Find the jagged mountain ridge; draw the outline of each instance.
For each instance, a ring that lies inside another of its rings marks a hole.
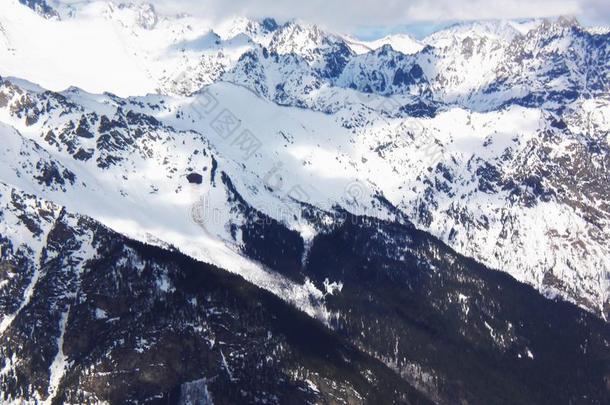
[[[217,403],[296,403],[345,401],[352,403],[397,402],[424,404],[429,402],[392,372],[310,318],[271,295],[222,270],[196,262],[170,250],[164,250],[128,240],[86,217],[70,214],[63,208],[1,184],[0,191],[2,204],[1,257],[1,336],[2,369],[0,381],[3,402],[47,403],[156,403],[202,401]]]
[[[63,208],[2,184],[2,331],[4,361],[1,381],[4,401],[132,402],[161,403],[190,397],[219,403],[268,401],[283,404],[289,397],[296,403],[345,401],[349,403],[428,403],[410,384],[435,403],[472,402],[523,403],[570,402],[586,396],[589,403],[603,403],[607,395],[609,329],[604,322],[566,303],[547,301],[530,288],[454,253],[438,240],[408,225],[348,215],[330,225],[324,218],[331,213],[310,209],[308,215],[322,227],[302,260],[304,243],[293,243],[299,235],[253,211],[240,227],[250,254],[291,279],[310,277],[315,284],[327,284],[331,331],[275,297],[222,270],[189,259],[168,248],[160,249],[130,241],[88,218],[69,213]],[[232,199],[242,199],[237,190],[231,186]],[[327,281],[335,276],[345,281],[339,285]],[[252,211],[245,203],[238,209]]]
[[[562,83],[549,80],[565,77],[573,81],[583,76],[589,81],[599,81],[607,78],[607,35],[583,28],[574,20],[564,19],[528,23],[498,22],[463,24],[436,33],[420,41],[427,46],[412,55],[406,55],[394,50],[378,55],[384,43],[364,54],[351,51],[348,43],[342,36],[327,32],[314,25],[292,21],[281,24],[272,19],[260,20],[237,19],[214,25],[200,18],[185,16],[160,16],[150,5],[134,3],[93,2],[80,8],[61,11],[67,24],[84,21],[109,28],[111,33],[119,39],[117,46],[133,54],[133,59],[111,54],[128,76],[132,73],[126,70],[132,63],[154,82],[153,86],[169,93],[192,92],[239,68],[240,57],[252,51],[280,55],[293,55],[311,69],[320,86],[351,87],[383,94],[413,94],[414,87],[402,77],[416,64],[422,72],[426,97],[439,102],[454,103],[474,108],[475,104],[464,97],[484,96],[486,109],[498,108],[498,98],[505,102],[539,92],[539,86],[528,81],[546,80],[543,84],[550,89],[566,86]],[[359,60],[376,51],[380,63],[387,65],[385,69],[366,63],[337,80],[348,64],[359,65]],[[572,83],[572,87],[582,92],[607,89],[598,83]],[[57,29],[62,23],[50,20],[41,29]],[[75,77],[71,83],[92,91],[91,86]],[[280,79],[285,82],[300,71],[286,71]],[[202,41],[209,35],[218,36],[219,41]],[[42,84],[36,77],[22,75],[16,75]],[[567,57],[578,63],[574,66],[565,66]],[[263,69],[270,69],[269,62],[260,60]],[[13,12],[24,14],[23,7],[15,7]],[[516,71],[514,63],[527,62]],[[508,73],[516,82],[506,83]],[[579,61],[574,58],[589,57],[588,61]],[[113,90],[113,84],[108,82],[106,90]],[[385,45],[391,50],[391,36]],[[184,83],[185,78],[193,79],[191,83]],[[172,90],[172,80],[178,87]],[[67,47],[79,45],[68,42]],[[150,89],[142,88],[140,94]],[[5,67],[4,74],[11,74]]]
[[[417,223],[460,251],[494,268],[505,269],[520,280],[531,283],[549,296],[559,295],[608,317],[608,212],[603,190],[608,185],[607,160],[608,44],[608,33],[591,31],[564,17],[554,21],[472,23],[454,26],[423,39],[424,48],[407,56],[386,45],[363,53],[353,51],[345,38],[305,23],[239,19],[213,26],[197,17],[159,16],[151,6],[94,2],[81,9],[57,10],[67,25],[84,19],[120,38],[116,48],[127,52],[109,55],[122,70],[116,83],[124,91],[159,91],[166,94],[190,94],[211,83],[225,81],[244,86],[274,103],[331,113],[375,152],[350,156],[350,163],[359,173],[349,175],[372,184]],[[530,126],[539,118],[536,134],[515,132],[512,144],[503,138],[497,151],[492,145],[502,125],[499,117],[507,113]],[[494,152],[472,153],[468,150],[455,151],[455,136],[463,137],[472,134]],[[417,162],[400,159],[409,143],[428,156]],[[527,238],[541,210],[546,234]],[[442,139],[435,133],[447,131],[446,119],[457,120],[456,134]],[[400,184],[378,185],[389,175],[410,179]],[[484,199],[486,207],[472,209],[472,202]],[[542,254],[537,258],[530,258],[530,245]],[[517,118],[518,105],[526,108],[523,118]],[[61,26],[62,22],[48,20],[49,27]],[[473,124],[472,117],[481,117],[480,126]],[[495,116],[494,130],[485,128]],[[89,82],[70,75],[71,81]],[[253,170],[262,178],[265,170]],[[505,234],[518,239],[507,242]],[[565,249],[566,255],[552,259]],[[15,68],[23,66],[17,57]],[[563,221],[556,225],[556,213]],[[103,84],[113,88],[112,80]]]
[[[108,96],[93,107],[90,96],[75,90],[60,95],[5,80],[3,89],[4,109],[8,114],[7,122],[57,156],[66,168],[75,160],[84,162],[94,178],[101,174],[114,191],[102,186],[103,194],[116,194],[118,199],[107,204],[111,207],[123,199],[134,202],[127,189],[134,187],[139,199],[151,198],[164,207],[168,202],[159,200],[164,193],[194,202],[195,195],[182,183],[189,172],[211,169],[213,156],[242,188],[251,189],[247,201],[305,235],[308,222],[289,217],[283,208],[288,206],[299,212],[299,205],[285,199],[295,190],[297,199],[327,208],[337,203],[347,209],[388,218],[370,197],[381,193],[419,226],[433,232],[461,252],[530,283],[551,296],[559,295],[604,315],[608,294],[606,285],[608,208],[606,202],[607,166],[607,102],[602,99],[573,103],[561,114],[516,105],[499,112],[475,113],[460,109],[447,110],[432,117],[387,117],[385,110],[375,111],[377,99],[352,104],[333,114],[317,114],[319,124],[311,125],[311,115],[289,108],[275,107],[243,89],[229,85],[213,86],[216,96],[206,92],[193,98],[175,99],[158,96],[124,100]],[[245,161],[241,148],[226,141],[210,126],[222,108],[207,116],[200,105],[211,100],[228,107],[248,125],[247,129],[262,146]],[[117,216],[84,202],[73,209],[94,216],[110,226],[117,225],[99,217]],[[204,258],[188,237],[165,241],[178,246],[190,254]],[[339,171],[346,180],[323,179],[309,169],[317,166]],[[362,192],[356,205],[343,194],[353,181]],[[122,208],[124,220],[142,224],[151,221],[130,216],[138,215],[136,205],[132,209]],[[235,244],[235,239],[220,222],[215,225],[221,238]],[[152,164],[170,181],[163,185],[153,173],[146,175]],[[247,99],[260,110],[252,114],[238,107]],[[285,175],[289,169],[293,179],[280,179],[281,187],[275,187],[277,174]],[[208,203],[221,204],[226,196],[208,197]],[[61,194],[52,197],[70,206],[70,197]],[[134,184],[144,175],[148,178],[146,188]],[[540,252],[553,252],[554,261],[546,254],[534,255],[531,246]],[[333,145],[338,155],[329,154],[324,144]],[[167,239],[160,231],[149,232],[159,239]],[[167,229],[180,230],[173,219]],[[190,139],[187,144],[179,145],[186,133]],[[588,122],[590,133],[584,133],[583,122]],[[146,241],[146,232],[133,236]],[[104,174],[112,165],[121,169]],[[263,117],[273,117],[271,127]],[[222,218],[229,221],[231,214],[224,213]],[[596,254],[583,255],[583,248]],[[338,134],[332,140],[326,133]],[[317,144],[306,146],[317,137]]]
[[[410,344],[404,343],[422,333],[417,327],[408,333],[389,326],[383,330],[393,338],[381,341],[353,338],[363,331],[355,328],[359,325],[369,325],[376,321],[367,318],[366,311],[354,312],[357,305],[367,306],[354,298],[362,295],[359,289],[365,288],[370,294],[380,288],[368,303],[375,302],[380,306],[379,312],[383,313],[396,303],[415,302],[426,303],[429,298],[417,298],[416,292],[402,293],[386,301],[388,286],[380,281],[388,277],[395,283],[398,274],[422,274],[407,284],[427,292],[433,291],[435,287],[447,285],[448,280],[440,281],[433,278],[422,284],[430,271],[438,276],[459,274],[461,267],[454,268],[449,265],[454,259],[444,259],[441,264],[433,264],[439,254],[423,249],[418,253],[416,262],[424,261],[412,267],[412,259],[406,259],[412,254],[409,249],[402,251],[399,247],[408,245],[402,238],[412,232],[409,227],[402,227],[396,223],[405,222],[407,217],[379,195],[361,195],[357,202],[363,204],[368,197],[377,202],[378,206],[372,205],[361,211],[365,214],[374,212],[390,221],[370,224],[371,219],[365,220],[363,224],[356,222],[358,231],[349,227],[352,221],[345,223],[346,228],[334,236],[333,229],[342,229],[341,214],[336,211],[317,212],[318,207],[333,207],[337,204],[327,204],[311,191],[309,204],[278,199],[276,195],[285,193],[288,189],[278,182],[278,177],[265,181],[257,176],[245,177],[244,164],[251,168],[256,167],[247,161],[244,162],[239,148],[219,142],[218,135],[211,129],[200,129],[208,141],[202,143],[203,137],[196,132],[178,131],[178,123],[191,122],[195,114],[181,116],[171,127],[152,120],[152,116],[140,115],[139,110],[146,109],[149,113],[160,110],[165,116],[173,102],[162,98],[142,100],[133,99],[128,102],[109,96],[98,105],[107,106],[95,117],[69,100],[87,100],[87,94],[75,90],[62,96],[52,93],[38,93],[24,84],[17,85],[9,81],[4,83],[4,94],[12,93],[11,103],[15,125],[21,126],[21,133],[14,132],[11,136],[22,141],[21,153],[16,154],[17,147],[11,147],[7,153],[14,155],[15,163],[8,166],[15,174],[11,181],[34,188],[37,194],[46,195],[56,200],[62,200],[80,211],[87,211],[107,221],[106,217],[85,204],[76,205],[77,201],[87,201],[86,195],[90,193],[100,207],[105,205],[103,195],[122,202],[122,209],[113,208],[115,217],[119,217],[122,211],[125,219],[139,219],[128,205],[131,198],[148,194],[147,205],[137,205],[141,211],[148,212],[157,205],[156,192],[166,201],[168,194],[178,192],[179,199],[191,199],[194,218],[188,217],[189,204],[170,205],[172,211],[182,205],[180,213],[186,217],[183,221],[191,222],[194,229],[223,241],[235,251],[240,252],[266,269],[282,277],[297,287],[286,289],[275,289],[273,279],[259,279],[229,262],[228,269],[244,275],[246,279],[270,290],[287,301],[300,305],[302,309],[343,333],[361,348],[385,363],[437,402],[442,401],[449,396],[461,395],[472,400],[486,397],[486,391],[471,382],[455,383],[461,373],[448,369],[420,348],[409,350]],[[495,303],[482,304],[488,300],[495,300],[497,282],[489,269],[479,269],[477,273],[477,279],[490,272],[489,288],[475,299],[471,294],[481,288],[476,282],[477,290],[463,285],[455,290],[439,292],[439,301],[432,301],[426,311],[432,311],[431,319],[437,319],[436,311],[443,313],[450,308],[456,309],[449,312],[449,318],[439,322],[443,324],[457,322],[454,332],[459,336],[464,333],[468,342],[485,336],[483,346],[491,346],[492,358],[498,355],[507,357],[503,362],[516,362],[516,368],[520,367],[520,359],[529,358],[528,352],[535,357],[545,352],[544,344],[529,345],[530,338],[516,336],[509,325],[516,325],[519,319],[528,317],[528,310],[518,309],[516,314],[508,315],[504,311],[496,312],[495,307],[507,308],[508,303],[501,304]],[[205,239],[198,239],[192,245],[211,248],[204,253],[190,250],[184,239],[168,239],[169,232],[158,232],[149,234],[143,233],[133,235],[160,245],[175,244],[201,260],[222,264],[221,258],[210,254],[217,245],[212,245]],[[355,244],[349,254],[355,257],[357,251],[364,256],[341,271],[342,266],[325,264],[332,255],[325,249],[337,248],[345,234],[368,242],[363,247],[362,240],[350,242]],[[249,93],[238,87],[227,85],[209,91],[217,91],[218,103],[235,105],[227,100],[243,99]],[[79,147],[74,140],[97,140],[98,145],[92,155],[83,161],[76,158],[75,153]],[[153,175],[149,178],[137,164],[137,155],[148,165],[159,162],[161,172],[167,174],[162,183],[158,181],[157,170],[152,170]],[[560,322],[566,314],[552,303],[543,304],[544,300],[539,297],[530,309],[548,306],[548,311],[559,314],[555,322]],[[108,187],[90,191],[86,189],[97,183],[104,183],[107,175],[113,180],[108,183],[122,187],[118,191]],[[420,324],[413,320],[414,314],[389,321],[387,325]],[[387,345],[388,341],[402,342],[405,360],[392,354],[395,346]],[[169,153],[174,157],[171,161],[163,157],[183,141],[188,142],[187,148],[180,153]],[[191,237],[187,229],[180,229],[180,222],[171,217],[172,227],[167,229],[173,232],[182,232]],[[252,99],[247,103],[255,114],[260,115],[265,109],[255,104],[256,97],[251,95]],[[291,138],[298,139],[298,132],[293,130],[277,137],[288,143]],[[114,132],[111,138],[115,141],[109,155],[105,153],[109,150],[106,142],[99,142],[109,138],[104,136],[110,130]],[[188,184],[187,175],[197,172],[201,173],[199,184]],[[336,202],[353,211],[359,210],[339,195]],[[372,272],[375,281],[361,285],[364,280],[361,271]],[[266,216],[280,213],[300,216],[298,222],[288,216],[279,216],[275,219]],[[31,166],[24,166],[20,157],[24,152],[28,152]],[[199,192],[193,194],[178,191],[180,187],[192,187]],[[523,398],[533,402],[536,389],[532,388]],[[468,384],[471,388],[461,393],[454,385]],[[56,130],[56,136],[49,136],[48,125],[65,130]],[[522,297],[516,298],[509,294],[510,302],[530,302]],[[280,212],[272,209],[280,204],[285,204],[288,211]],[[108,222],[125,233],[134,232],[127,228],[122,228],[115,222]],[[74,178],[70,173],[77,172],[74,162],[89,168],[85,171],[82,166]],[[307,296],[303,299],[296,299],[290,294],[296,291]],[[285,117],[278,127],[286,131],[289,127]],[[97,132],[93,139],[87,137],[92,128],[98,131],[100,127],[104,130]],[[410,311],[422,314],[423,308],[408,306]],[[225,96],[230,92],[234,92],[234,97],[226,100],[220,98],[223,92]],[[536,381],[535,387],[545,382],[532,376],[527,380]],[[274,133],[257,126],[256,133]],[[503,372],[493,377],[502,380],[508,378]],[[46,157],[40,165],[33,156]],[[566,330],[567,327],[552,326],[550,330]],[[555,352],[545,354],[543,358],[558,356]],[[557,397],[577,395],[566,391]],[[327,197],[332,194],[324,190],[319,196]],[[539,321],[531,321],[530,328],[539,325]],[[139,133],[143,140],[130,140]],[[316,240],[323,240],[330,237],[330,241],[316,244]],[[151,226],[140,219],[140,227]],[[407,238],[421,238],[423,234],[419,233]],[[488,372],[489,363],[486,367],[481,366],[484,374]],[[90,118],[87,124],[82,120],[83,115]],[[371,267],[365,263],[371,259],[375,265]],[[271,151],[277,150],[277,145],[269,145]],[[213,211],[220,207],[226,207],[226,211]],[[390,262],[380,261],[385,254]],[[604,344],[602,339],[600,353],[604,353]],[[190,163],[183,165],[178,156]],[[148,187],[148,182],[156,186],[157,190]],[[489,187],[493,187],[493,178],[489,178]],[[76,114],[69,114],[71,104]],[[28,105],[25,109],[16,108],[19,105]],[[33,147],[39,142],[46,147]],[[165,215],[169,214],[170,209],[164,207]],[[476,302],[471,309],[467,302]],[[263,159],[267,152],[260,150]],[[12,139],[5,131],[5,139]],[[201,165],[206,165],[207,170],[201,170]],[[269,137],[266,141],[270,142],[276,137]],[[374,230],[376,237],[368,236]],[[83,104],[93,107],[90,101]],[[537,295],[530,291],[528,297]],[[467,357],[457,362],[469,361]],[[264,114],[260,119],[268,121]],[[489,327],[493,332],[485,334]],[[442,335],[447,336],[448,331],[444,330]],[[550,338],[539,338],[541,342]],[[607,326],[600,326],[602,332]],[[365,330],[365,337],[371,331]],[[280,159],[287,165],[288,160]],[[232,150],[235,157],[230,158]],[[562,383],[558,385],[574,386]],[[311,229],[305,228],[308,223]],[[258,103],[266,103],[259,99]],[[570,367],[574,366],[572,359]],[[576,359],[581,355],[575,354]],[[80,187],[84,183],[86,188]]]
[[[362,53],[355,51],[345,38],[304,23],[241,19],[213,28],[196,18],[159,16],[150,5],[93,3],[88,9],[57,10],[61,18],[39,23],[50,35],[88,18],[94,28],[120,41],[117,54],[101,49],[98,54],[126,68],[117,82],[111,65],[99,83],[128,92],[153,91],[163,94],[123,98],[110,94],[91,94],[74,87],[56,93],[21,79],[3,78],[0,84],[0,133],[3,138],[1,181],[96,220],[128,237],[181,252],[234,273],[301,309],[380,361],[435,402],[450,403],[457,398],[476,403],[505,400],[511,402],[579,401],[584,394],[595,404],[607,398],[607,326],[565,304],[543,300],[526,287],[456,255],[427,234],[415,231],[411,223],[441,239],[459,252],[535,286],[549,298],[561,297],[608,318],[608,159],[610,103],[608,99],[607,32],[594,32],[566,19],[523,26],[488,23],[456,26],[425,39],[423,49],[408,56],[385,46]],[[41,77],[25,67],[12,14],[0,16],[0,44],[7,44],[0,72],[22,72],[25,78]],[[54,87],[63,81],[98,86],[86,76],[59,76],[48,75]],[[57,381],[45,363],[37,390],[43,398],[47,381]],[[559,339],[553,330],[578,330],[554,347],[543,343]],[[488,386],[520,387],[521,395],[486,390]],[[445,364],[432,352],[463,353]],[[478,378],[465,378],[455,364],[467,365]],[[37,14],[8,8],[27,20],[39,22]],[[63,63],[66,69],[79,69],[89,62]],[[559,362],[561,346],[569,347],[570,357]],[[484,67],[483,75],[474,76],[468,66]],[[22,215],[21,234],[33,223]],[[405,290],[384,294],[396,282]],[[9,294],[21,285],[3,283]],[[13,324],[10,314],[3,317],[2,325]],[[382,320],[382,326],[372,332],[369,326]],[[495,361],[511,366],[497,371]],[[522,304],[504,301],[502,293]],[[431,353],[423,342],[435,342]],[[200,381],[192,389],[205,391]],[[438,334],[452,343],[437,341]]]

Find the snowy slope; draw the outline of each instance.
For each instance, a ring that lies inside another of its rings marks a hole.
[[[88,218],[0,182],[0,390],[3,403],[28,404],[53,403],[115,403],[150,402],[151,398],[172,402],[228,399],[232,403],[325,402],[339,398],[383,398],[383,402],[428,403],[423,396],[386,366],[352,347],[347,339],[329,333],[327,327],[244,280],[218,268],[190,259],[171,249],[162,249],[132,241]],[[372,377],[370,382],[359,377],[361,371]]]
[[[385,45],[389,45],[396,51],[406,54],[415,54],[423,49],[424,45],[407,34],[395,34],[371,41],[362,41],[347,37],[346,40],[353,51],[358,54],[366,53],[384,46]]]
[[[70,209],[93,217],[114,229],[133,238],[164,246],[174,245],[191,256],[239,274],[254,284],[272,291],[312,315],[323,319],[327,316],[319,305],[322,293],[310,284],[298,285],[268,272],[259,264],[249,260],[227,244],[228,232],[225,222],[213,221],[204,228],[194,220],[196,205],[202,198],[213,207],[226,205],[226,190],[210,181],[200,187],[191,186],[184,177],[192,171],[211,170],[213,158],[205,140],[196,132],[173,132],[165,127],[151,128],[149,120],[144,123],[129,120],[130,126],[122,143],[103,144],[104,134],[94,140],[74,134],[75,142],[90,143],[95,151],[91,157],[80,158],[84,145],[64,144],[71,127],[66,121],[70,119],[81,122],[80,117],[101,112],[101,121],[106,117],[103,113],[117,113],[116,105],[106,97],[91,100],[88,95],[78,92],[76,97],[85,99],[87,106],[71,117],[58,109],[56,117],[47,117],[39,125],[29,126],[14,122],[22,133],[2,124],[3,149],[2,154],[2,180],[23,190],[63,204]],[[62,141],[56,143],[54,137],[39,138],[41,128],[63,129],[59,136]],[[134,132],[150,131],[143,138],[131,131],[139,125],[143,125]],[[232,214],[223,212],[225,220],[232,219]],[[118,125],[116,121],[106,125]]]
[[[193,97],[170,98],[157,96],[124,100],[75,91],[64,93],[58,102],[65,106],[56,108],[46,94],[22,88],[5,81],[3,92],[12,92],[11,109],[3,109],[3,120],[18,128],[22,135],[7,129],[7,139],[29,138],[39,143],[76,177],[73,185],[37,184],[31,178],[37,171],[30,167],[28,176],[16,175],[21,160],[8,148],[4,170],[3,180],[92,216],[119,231],[142,240],[159,240],[179,247],[183,252],[234,271],[285,296],[291,296],[236,254],[242,241],[230,231],[229,224],[244,222],[225,202],[231,195],[220,179],[225,172],[235,188],[253,208],[282,222],[308,240],[314,236],[317,228],[300,214],[304,203],[332,212],[338,206],[351,212],[389,219],[397,218],[374,197],[381,195],[403,211],[415,223],[439,236],[460,251],[531,284],[550,295],[560,295],[601,312],[608,299],[605,275],[608,271],[607,214],[602,188],[586,195],[596,207],[601,231],[585,219],[591,212],[576,204],[579,195],[559,194],[556,188],[567,182],[547,158],[535,164],[543,151],[558,159],[580,146],[580,135],[558,143],[555,137],[545,141],[542,135],[551,132],[542,111],[517,106],[501,112],[475,113],[456,108],[431,118],[385,118],[374,110],[362,109],[358,115],[350,108],[331,115],[276,105],[241,87],[222,82]],[[600,101],[572,107],[597,110],[600,131],[607,131],[608,103]],[[87,130],[109,127],[111,136],[124,143],[106,145],[106,131],[87,139]],[[523,171],[523,164],[549,174],[544,179],[532,180]],[[188,184],[185,176],[193,171],[203,175],[202,185]],[[219,118],[233,120],[237,126],[231,132],[219,123]],[[79,153],[89,142],[92,155]],[[523,182],[542,181],[541,185],[524,186]],[[582,256],[583,246],[596,254]],[[66,114],[66,105],[73,105],[73,114]],[[203,230],[193,219],[206,223]]]
[[[251,208],[282,223],[308,241],[320,230],[302,211],[308,204],[333,215],[342,210],[394,221],[408,219],[459,251],[532,285],[548,296],[559,296],[608,317],[609,286],[608,127],[610,119],[608,91],[610,41],[607,33],[587,30],[573,20],[533,21],[492,21],[455,25],[415,43],[400,35],[362,44],[300,21],[231,19],[216,25],[196,17],[159,15],[151,6],[133,3],[91,2],[56,9],[60,18],[46,18],[15,0],[6,0],[6,12],[0,15],[0,75],[21,78],[3,80],[0,95],[0,120],[5,138],[0,180],[92,217],[130,237],[174,245],[187,254],[235,272],[315,314],[321,292],[303,280],[295,284],[268,274],[262,265],[244,257],[244,238],[233,230],[248,219],[237,203],[241,197]],[[194,172],[202,177],[200,185],[190,184],[185,177]]]
[[[155,87],[154,83],[148,79],[146,71],[139,68],[137,61],[125,46],[120,35],[112,24],[108,24],[101,16],[84,17],[77,20],[50,20],[42,18],[35,12],[23,6],[16,0],[5,0],[2,5],[3,11],[0,17],[0,25],[5,33],[5,40],[9,45],[0,49],[2,64],[0,71],[2,75],[13,75],[34,81],[52,90],[62,90],[71,86],[80,86],[96,92],[110,91],[120,94],[141,94],[154,91]]]

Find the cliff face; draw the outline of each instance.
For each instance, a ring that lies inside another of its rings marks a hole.
[[[609,400],[610,188],[609,33],[580,26],[574,19],[473,22],[451,26],[420,40],[397,34],[371,42],[355,40],[300,21],[233,19],[214,25],[196,16],[159,14],[152,5],[134,3],[3,0],[0,27],[0,403],[295,403],[606,404]]]
[[[165,250],[129,240],[88,218],[71,214],[56,205],[2,186],[2,246],[1,334],[2,373],[0,384],[3,401],[93,403],[161,403],[192,400],[212,403],[297,403],[314,402],[337,403],[390,402],[427,403],[424,397],[380,362],[355,348],[350,342],[276,297],[221,269],[197,262],[173,250]],[[22,244],[14,235],[31,238]]]
[[[402,225],[346,215],[343,222],[324,229],[311,243],[304,263],[289,270],[291,279],[303,277],[327,291],[325,306],[330,315],[326,324],[310,317],[270,293],[216,267],[197,262],[172,249],[163,249],[132,241],[88,218],[2,185],[1,337],[3,400],[110,403],[184,401],[188,398],[217,403],[307,403],[452,403],[463,400],[473,403],[525,403],[570,402],[586,396],[593,403],[605,403],[609,332],[606,323],[569,304],[546,300],[531,288],[458,255],[435,238],[406,224]],[[302,242],[291,251],[285,239],[270,240],[283,229],[260,222],[243,225],[253,252],[258,241],[268,240],[270,270],[288,271],[286,266],[273,267],[303,252]]]

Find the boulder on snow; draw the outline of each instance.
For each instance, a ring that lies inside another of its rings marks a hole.
[[[189,183],[194,184],[201,184],[203,179],[202,177],[203,176],[198,173],[192,172],[194,173],[191,173],[186,176]]]

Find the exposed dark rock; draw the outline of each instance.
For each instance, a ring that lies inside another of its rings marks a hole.
[[[113,404],[175,402],[193,392],[204,393],[218,404],[253,403],[389,403],[428,404],[427,400],[383,364],[357,349],[343,338],[273,295],[246,282],[240,277],[206,264],[199,263],[174,251],[149,246],[128,240],[86,218],[62,212],[45,227],[50,227],[40,264],[21,260],[8,242],[0,236],[1,249],[0,275],[18,267],[23,274],[23,283],[10,283],[24,290],[37,272],[36,285],[27,305],[20,310],[0,338],[0,354],[3,370],[0,380],[3,402],[19,397],[25,400],[49,399],[50,368],[59,354],[65,358],[53,398],[55,403],[86,403],[107,401]],[[13,313],[18,302],[9,301],[4,288],[0,293],[0,314]],[[18,212],[34,202],[30,197],[19,197]],[[90,248],[95,254],[83,256]]]
[[[340,282],[343,287],[325,300],[335,315],[332,328],[367,352],[371,353],[437,403],[489,403],[524,404],[569,403],[587,396],[591,403],[604,403],[610,396],[605,384],[610,356],[607,347],[610,329],[604,322],[570,304],[547,300],[530,287],[517,282],[508,275],[488,269],[455,253],[434,238],[410,226],[344,214],[343,219],[314,238],[300,272],[322,288],[330,282]],[[281,235],[276,223],[252,222],[248,225],[262,235]],[[244,251],[257,258],[256,240],[250,240]],[[278,246],[268,250],[281,259],[290,248]],[[266,258],[264,263],[285,274],[286,265],[273,266],[273,258]],[[295,252],[301,251],[301,241],[292,242]],[[283,236],[284,244],[290,239]]]
[[[203,178],[201,174],[192,172],[194,173],[190,173],[186,176],[189,183],[194,184],[201,184],[203,180]]]

